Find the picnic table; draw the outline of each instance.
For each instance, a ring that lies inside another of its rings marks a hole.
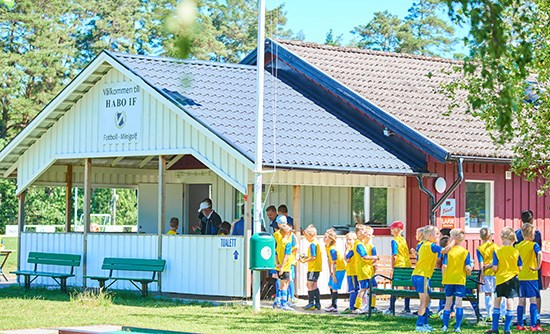
[[[5,265],[10,254],[15,251],[9,250],[1,250],[0,253],[0,257],[1,261],[0,266],[0,275],[2,275],[7,282],[8,280],[8,279],[5,275],[3,269],[4,265]]]

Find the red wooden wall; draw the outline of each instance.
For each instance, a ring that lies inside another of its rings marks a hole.
[[[525,209],[531,209],[534,213],[536,227],[540,230],[543,240],[550,240],[550,194],[547,193],[540,197],[536,195],[541,181],[528,182],[513,174],[511,180],[505,180],[505,171],[509,170],[511,166],[504,164],[472,163],[464,163],[464,180],[494,180],[494,240],[500,244],[500,232],[504,226],[509,226],[515,229],[519,228],[521,224],[521,211]],[[417,179],[410,176],[407,181],[407,241],[411,246],[416,245],[415,236],[416,228],[429,224],[428,196],[419,189]],[[457,163],[442,164],[438,162],[429,161],[429,171],[445,178],[448,189],[457,177]],[[456,199],[456,211],[455,227],[464,228],[465,195],[465,185],[463,181],[450,197]],[[465,246],[474,256],[476,247],[479,246],[480,241],[477,233],[466,234]],[[429,190],[436,195],[436,202],[442,195],[436,192],[434,188],[435,178],[425,178],[424,183]],[[437,226],[441,227],[438,210],[436,216]]]

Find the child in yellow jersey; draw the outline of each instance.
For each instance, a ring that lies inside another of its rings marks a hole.
[[[348,287],[349,297],[349,307],[341,313],[346,314],[352,313],[355,308],[355,303],[359,289],[359,283],[357,277],[355,259],[357,258],[353,256],[353,250],[355,242],[357,239],[356,232],[349,232],[346,236],[345,261],[347,262],[346,271]]]
[[[537,324],[538,313],[537,304],[537,298],[540,298],[540,292],[538,288],[538,272],[542,263],[542,253],[539,245],[533,241],[535,234],[535,229],[533,225],[529,223],[524,223],[521,228],[522,235],[524,240],[514,246],[519,251],[519,255],[524,265],[518,275],[519,283],[519,301],[517,309],[517,330],[527,330],[523,325],[523,317],[525,308],[526,298],[530,299],[530,331],[543,331],[539,323]]]
[[[451,240],[447,246],[443,249],[438,245],[436,243],[439,233],[437,227],[429,225],[422,229],[424,242],[423,240],[419,245],[417,253],[417,261],[415,269],[413,270],[411,279],[415,290],[419,293],[420,305],[418,311],[418,316],[416,324],[416,332],[429,332],[434,330],[428,323],[428,312],[427,308],[430,300],[429,293],[429,280],[434,272],[439,253],[446,254],[451,247],[454,246],[454,241]]]
[[[326,231],[324,236],[324,240],[326,251],[330,276],[328,285],[331,291],[331,305],[323,309],[327,312],[338,312],[337,305],[338,291],[341,287],[346,273],[346,266],[341,253],[337,250],[336,245],[337,235],[335,230],[331,228]]]
[[[476,253],[479,265],[479,269],[481,273],[480,279],[483,283],[480,288],[485,295],[485,303],[487,314],[486,321],[490,321],[493,310],[493,295],[496,288],[496,278],[492,268],[493,253],[498,249],[498,245],[497,245],[491,241],[492,237],[491,232],[488,228],[481,228],[479,234],[482,241],[481,245],[476,249]]]
[[[506,302],[506,309],[504,327],[504,332],[509,334],[512,322],[514,303],[514,298],[518,298],[519,288],[519,282],[517,276],[521,270],[522,264],[522,260],[517,249],[512,246],[516,239],[515,231],[509,227],[504,227],[501,233],[501,238],[503,246],[496,250],[493,256],[493,270],[496,274],[496,297],[493,305],[500,305],[501,298],[505,298]],[[492,329],[485,333],[490,334],[498,333],[498,329],[500,314],[500,308],[494,308],[492,319]]]
[[[417,244],[416,248],[410,248],[410,254],[415,257],[417,256],[418,249],[419,249],[421,245],[424,240],[424,236],[423,231],[425,227],[421,227],[416,229],[415,239],[417,240]]]
[[[460,332],[460,328],[463,318],[462,298],[466,297],[466,277],[472,272],[472,264],[469,252],[464,247],[460,246],[464,239],[464,232],[460,229],[454,229],[450,231],[450,237],[454,242],[454,246],[450,249],[448,253],[443,255],[442,268],[442,282],[445,288],[446,301],[443,316],[443,325],[442,330],[447,332],[453,301],[455,297],[456,311],[456,319],[455,332]]]
[[[277,254],[277,264],[278,276],[280,283],[279,289],[280,291],[280,305],[283,310],[294,310],[287,304],[288,298],[288,289],[290,276],[290,272],[292,248],[292,229],[286,224],[279,224],[279,231],[281,236],[277,245],[276,256]]]
[[[167,233],[167,235],[178,235],[177,230],[179,226],[179,221],[177,217],[173,217],[170,219],[169,226],[170,224],[170,229]]]
[[[322,270],[322,255],[320,246],[315,239],[317,234],[317,230],[313,225],[309,225],[304,231],[304,234],[307,240],[310,244],[308,248],[308,256],[299,260],[303,263],[308,263],[307,284],[309,301],[305,308],[307,310],[321,309],[320,298],[320,294],[317,283],[319,277]]]
[[[368,301],[369,295],[368,291],[371,284],[371,279],[375,274],[374,263],[379,260],[376,249],[372,243],[373,231],[372,227],[361,224],[357,224],[355,228],[357,239],[355,242],[353,251],[354,251],[355,262],[359,285],[360,290],[359,290],[355,304],[354,314],[363,314],[368,312]]]
[[[392,270],[395,268],[411,268],[410,255],[409,249],[406,241],[401,234],[404,229],[404,224],[400,221],[395,221],[389,226],[390,232],[395,238],[391,241],[391,249],[392,259],[391,257]],[[390,308],[384,314],[391,314],[395,313],[395,305],[396,297],[391,295],[390,300]],[[404,313],[410,313],[410,298],[405,298],[405,306]]]

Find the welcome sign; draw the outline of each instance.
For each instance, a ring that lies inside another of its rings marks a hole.
[[[135,143],[140,141],[141,133],[142,96],[140,87],[130,82],[105,84],[101,91],[101,96],[99,116],[99,139],[101,144]]]

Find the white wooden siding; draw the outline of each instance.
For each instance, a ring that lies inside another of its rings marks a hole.
[[[23,232],[21,235],[21,251],[19,260],[21,270],[34,270],[34,265],[27,262],[29,252],[45,252],[83,255],[83,241],[82,234],[78,233],[45,233]],[[83,281],[82,275],[83,261],[80,266],[76,268],[74,272],[76,276],[71,278],[67,279],[67,286],[81,286]],[[39,277],[32,284],[47,285],[58,285],[53,279],[45,277]],[[71,271],[66,268],[62,269],[58,266],[45,266],[39,265],[38,271],[50,271],[57,272],[60,270],[66,270],[67,273]],[[20,282],[24,282],[21,275]]]
[[[243,237],[231,237],[237,240],[237,248],[218,248],[220,237],[212,236],[194,236],[184,235],[182,236],[163,236],[162,245],[162,257],[167,260],[167,266],[162,278],[162,292],[173,292],[189,294],[219,296],[244,297],[244,245]],[[236,250],[239,254],[236,261],[233,254]]]
[[[330,290],[328,286],[329,273],[326,250],[323,240],[323,236],[319,235],[316,239],[321,247],[322,262],[323,268],[318,281],[318,286],[321,294],[330,294]],[[307,263],[298,263],[297,266],[300,266],[299,273],[296,277],[296,291],[300,296],[307,295],[307,288],[306,284],[307,280]],[[377,250],[377,255],[391,255],[391,246],[390,242],[392,238],[388,236],[375,236],[373,239],[373,243]],[[309,243],[303,236],[299,243],[299,253],[307,254]],[[345,236],[338,236],[337,241],[337,250],[343,254],[345,249]],[[346,278],[339,293],[344,293],[348,292],[347,282],[347,278]]]
[[[203,295],[243,297],[244,293],[244,244],[243,237],[233,237],[236,241],[236,248],[218,248],[220,237],[210,236],[162,236],[162,258],[166,260],[166,267],[161,277],[163,292],[181,293]],[[88,234],[87,269],[87,275],[108,275],[109,273],[101,269],[101,265],[105,257],[139,258],[147,258],[154,259],[158,258],[158,236],[154,235],[119,234],[101,234]],[[83,254],[83,235],[79,233],[46,233],[24,232],[21,236],[21,269],[33,270],[33,266],[27,263],[28,253],[32,251],[74,254]],[[69,278],[67,282],[68,286],[82,286],[83,281],[82,270],[85,263],[81,263],[81,267],[75,268],[76,278]],[[135,287],[125,280],[114,284],[111,288],[136,291]],[[33,284],[50,286],[57,285],[51,278],[38,278]],[[122,275],[134,277],[149,277],[150,274],[139,272],[116,273],[112,276]],[[60,267],[50,266],[45,266],[38,270],[46,270],[58,271]],[[87,279],[87,287],[98,287],[97,281]],[[150,291],[158,290],[157,283],[149,284]],[[239,254],[237,260],[233,257],[236,250]]]
[[[278,171],[273,174],[267,173],[263,182],[275,185],[293,185],[316,186],[354,187],[376,187],[399,188],[406,188],[406,176],[400,176],[370,175],[328,172],[292,171]],[[253,180],[253,174],[251,174],[249,179]]]
[[[87,257],[87,275],[108,276],[109,272],[101,269],[102,262],[105,257],[138,258],[158,259],[158,236],[154,235],[120,234],[108,234],[102,233],[100,234],[88,234]],[[135,277],[151,277],[153,274],[140,272],[115,272],[112,276]],[[132,290],[137,290],[129,281],[118,281],[112,287],[113,289]],[[87,286],[94,287],[98,287],[98,282],[93,280],[87,279]],[[157,291],[158,287],[156,283],[152,283],[148,286],[150,291]]]
[[[156,155],[165,154],[191,154],[230,184],[244,193],[246,189],[249,173],[248,165],[252,166],[252,163],[226,144],[220,144],[220,140],[213,137],[214,135],[181,111],[177,114],[170,108],[155,98],[144,89],[141,90],[143,99],[141,138],[139,142],[100,145],[98,136],[99,118],[99,104],[102,85],[108,83],[131,81],[117,70],[112,69],[37,141],[23,153],[18,163],[18,194],[34,181],[57,159]]]

